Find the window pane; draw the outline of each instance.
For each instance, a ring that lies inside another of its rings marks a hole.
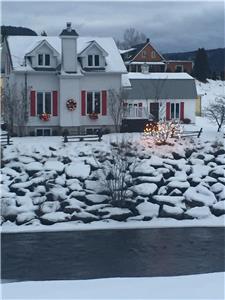
[[[93,59],[92,55],[88,55],[88,66],[93,66]]]
[[[44,136],[50,136],[51,134],[50,133],[50,129],[45,129],[43,130],[44,132]]]
[[[174,116],[174,103],[171,103],[171,117],[173,120]]]
[[[99,55],[95,55],[95,66],[99,66]]]
[[[38,92],[37,95],[37,113],[38,115],[43,113],[44,112],[43,109],[43,93]]]
[[[38,57],[38,65],[43,65],[43,54],[39,54]]]
[[[176,118],[179,119],[179,103],[176,103]]]
[[[93,112],[92,105],[92,92],[87,92],[87,114],[91,114]]]
[[[50,66],[50,55],[49,54],[45,54],[45,64],[46,66]]]
[[[95,103],[94,101],[95,104],[94,105],[95,113],[100,113],[100,92],[96,92],[95,95]]]
[[[41,129],[37,129],[36,132],[37,137],[38,136],[42,136],[43,132],[43,130]]]
[[[46,92],[45,95],[45,111],[46,113],[51,114],[51,94],[50,92]]]

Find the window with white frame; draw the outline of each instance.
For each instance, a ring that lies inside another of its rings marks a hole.
[[[38,65],[41,66],[50,66],[50,55],[48,54],[38,54]]]
[[[100,114],[101,112],[101,93],[99,92],[87,92],[87,106],[86,104],[87,110],[87,114],[95,113]]]
[[[43,113],[51,114],[52,112],[52,101],[51,92],[37,92],[37,114],[39,115]]]
[[[99,55],[88,55],[88,66],[91,67],[95,67],[100,66],[100,60]]]
[[[36,131],[36,136],[51,136],[52,134],[52,132],[50,128],[37,128]]]
[[[151,53],[151,57],[154,58],[156,57],[156,52],[153,50]]]
[[[176,65],[176,67],[175,71],[178,72],[183,72],[183,65]]]
[[[179,119],[180,117],[180,103],[171,103],[171,119]]]

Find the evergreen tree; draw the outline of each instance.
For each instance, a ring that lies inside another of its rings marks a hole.
[[[196,54],[195,61],[194,65],[193,74],[195,78],[202,82],[207,82],[207,79],[209,75],[209,68],[208,57],[206,52],[204,48],[199,48]]]

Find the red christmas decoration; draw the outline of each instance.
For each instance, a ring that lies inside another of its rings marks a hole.
[[[49,121],[50,117],[50,114],[44,113],[43,113],[39,115],[39,118],[43,121]]]
[[[94,112],[93,111],[90,115],[89,113],[89,118],[94,120],[97,119],[98,119],[98,114]]]

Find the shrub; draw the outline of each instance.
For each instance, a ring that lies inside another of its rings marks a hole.
[[[184,118],[183,121],[184,124],[190,124],[191,122],[192,121],[188,118]]]

